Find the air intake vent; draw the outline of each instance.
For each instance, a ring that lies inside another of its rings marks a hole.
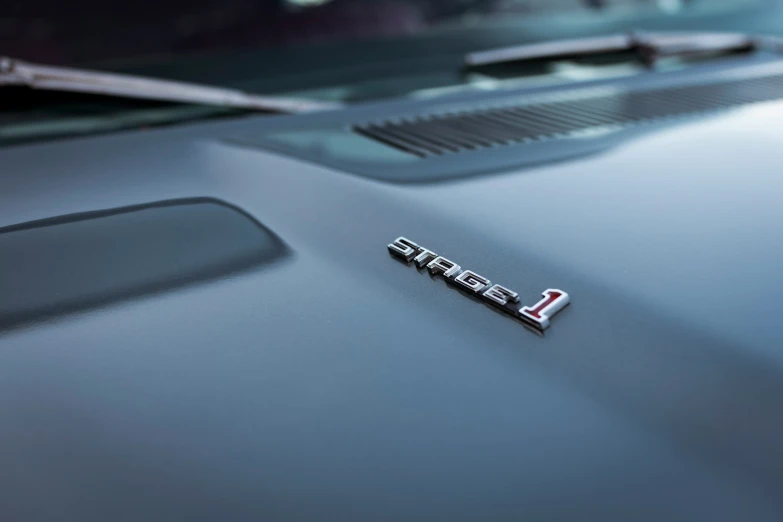
[[[425,115],[352,126],[353,131],[402,151],[421,157],[428,157],[550,138],[596,127],[626,125],[646,120],[689,114],[751,103],[783,98],[783,75],[778,75],[721,83],[683,86],[643,91],[632,91],[560,101],[522,104],[510,106]]]

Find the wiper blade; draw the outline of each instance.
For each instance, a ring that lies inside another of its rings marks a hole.
[[[633,33],[629,36],[633,41],[635,47],[649,63],[654,63],[655,59],[673,56],[683,56],[705,54],[749,52],[758,50],[763,47],[761,40],[750,35],[739,33],[662,33],[648,33]]]
[[[545,60],[551,61],[616,53],[633,52],[644,62],[651,66],[658,58],[686,55],[753,51],[761,47],[762,41],[747,35],[732,33],[632,33],[556,41],[501,48],[471,53],[465,56],[464,63],[467,68],[475,68],[506,63]]]
[[[464,58],[465,65],[469,67],[478,67],[505,63],[529,61],[545,59],[563,59],[587,55],[626,51],[632,48],[627,35],[612,35],[607,36],[562,40],[499,48],[467,54]]]
[[[273,96],[261,96],[238,90],[138,76],[64,67],[35,64],[12,58],[0,56],[0,86],[24,86],[29,88],[62,92],[70,92],[159,101],[196,104],[264,112],[285,113],[300,113],[334,109],[342,106],[338,103],[315,101]]]

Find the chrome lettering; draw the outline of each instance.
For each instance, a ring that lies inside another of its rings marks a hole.
[[[556,289],[548,289],[542,293],[543,299],[534,305],[517,308],[520,299],[518,293],[498,284],[491,284],[490,280],[470,270],[462,271],[460,265],[429,250],[404,237],[400,237],[387,246],[391,255],[402,260],[408,265],[412,260],[418,269],[426,267],[431,276],[442,275],[447,283],[467,292],[474,294],[478,299],[500,311],[519,320],[532,329],[540,333],[549,327],[551,318],[570,303],[570,297],[566,292]]]
[[[416,254],[419,248],[417,244],[403,237],[399,237],[392,243],[387,246],[391,254],[403,260],[407,263],[411,263],[410,262]]]
[[[441,256],[438,256],[427,265],[427,269],[431,275],[436,275],[441,274],[445,277],[449,277],[460,271],[461,267],[455,263]]]

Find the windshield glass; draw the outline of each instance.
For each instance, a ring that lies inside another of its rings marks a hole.
[[[177,56],[262,48],[270,49],[329,42],[358,42],[492,27],[501,30],[517,27],[519,39],[528,41],[581,35],[610,28],[634,28],[637,23],[654,23],[657,19],[690,21],[734,15],[779,3],[765,0],[192,0],[159,0],[155,2],[114,2],[102,0],[35,0],[11,2],[0,15],[0,54],[52,64],[89,64],[101,62],[112,65]]]
[[[291,97],[331,108],[370,100],[407,98],[424,99],[441,97],[469,90],[498,90],[527,86],[545,86],[646,73],[649,65],[631,57],[571,59],[554,58],[543,63],[515,63],[507,67],[466,67],[466,57],[477,51],[570,39],[629,34],[638,31],[688,33],[726,31],[783,36],[783,0],[157,0],[153,2],[113,2],[109,0],[17,0],[0,11],[0,55],[39,64],[73,67],[225,88],[270,98]],[[173,124],[216,117],[239,117],[249,113],[225,107],[188,106],[188,100],[144,99],[132,81],[120,90],[126,100],[86,93],[53,93],[0,83],[4,91],[0,111],[0,144]],[[655,70],[689,67],[694,59],[677,57],[655,62]],[[724,59],[736,50],[713,53],[705,59]]]

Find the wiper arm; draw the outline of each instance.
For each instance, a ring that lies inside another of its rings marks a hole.
[[[506,63],[545,60],[549,61],[626,52],[634,52],[645,64],[652,65],[658,59],[663,57],[702,54],[740,52],[749,52],[761,48],[761,41],[748,35],[731,33],[632,33],[626,34],[573,39],[501,48],[472,53],[465,56],[464,63],[468,69]]]
[[[160,101],[186,103],[276,113],[301,113],[339,108],[342,104],[272,96],[260,96],[238,90],[208,86],[198,84],[156,79],[147,77],[30,63],[12,58],[0,56],[0,86],[24,86],[34,89],[71,92]]]

